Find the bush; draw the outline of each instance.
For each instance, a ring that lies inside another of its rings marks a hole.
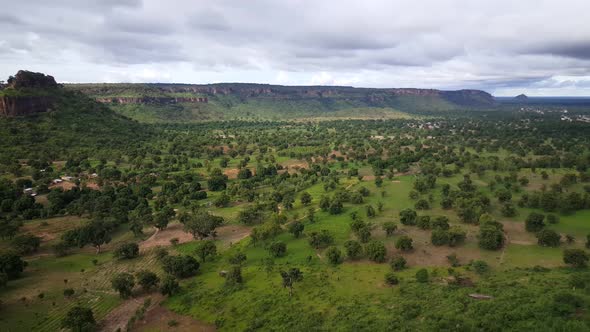
[[[578,309],[584,307],[584,300],[580,297],[572,294],[568,292],[561,292],[554,295],[553,300],[553,310],[557,315],[565,317],[575,314]]]
[[[556,247],[560,245],[561,236],[556,232],[552,230],[546,229],[544,229],[537,233],[538,244],[542,246]]]
[[[474,270],[475,272],[479,274],[483,274],[489,271],[489,265],[484,261],[480,260],[476,260],[472,262],[471,261],[471,266]]]
[[[332,244],[333,242],[333,237],[328,230],[321,230],[318,232],[311,232],[309,235],[309,244],[313,247],[317,249],[320,248],[324,248]]]
[[[131,259],[136,257],[139,256],[139,247],[137,243],[127,243],[119,245],[115,250],[114,249],[113,255],[115,258],[120,259]]]
[[[342,261],[342,254],[340,250],[336,247],[332,246],[327,249],[325,253],[328,260],[331,264],[336,265],[341,263]]]
[[[424,199],[421,199],[415,203],[415,209],[418,210],[426,210],[430,209],[430,205],[428,201]]]
[[[362,248],[359,242],[353,240],[349,240],[344,243],[344,245],[346,252],[347,257],[351,259],[355,259],[359,258],[362,254]]]
[[[578,268],[584,267],[586,266],[589,259],[588,254],[584,251],[580,249],[566,249],[563,253],[563,259],[564,263],[571,265]]]
[[[175,294],[179,292],[180,288],[178,281],[173,277],[171,276],[167,276],[162,280],[161,284],[160,289],[161,294],[170,296]]]
[[[448,231],[443,230],[439,229],[436,229],[432,231],[431,236],[431,243],[436,246],[440,246],[445,245],[449,243],[449,235]]]
[[[120,293],[120,297],[124,298],[128,298],[132,293],[133,288],[135,285],[135,281],[133,275],[126,273],[120,273],[111,278],[111,282],[113,289]]]
[[[419,228],[424,230],[432,228],[431,227],[431,220],[430,216],[419,216],[417,219],[417,225]]]
[[[413,240],[409,236],[403,235],[396,240],[395,244],[395,248],[396,248],[403,251],[408,251],[413,249]]]
[[[282,257],[286,255],[287,247],[286,243],[279,241],[275,241],[269,245],[267,249],[271,255],[271,256],[276,257]]]
[[[399,280],[395,274],[391,272],[387,273],[386,272],[385,278],[385,282],[389,285],[397,285],[399,282]]]
[[[400,271],[406,268],[407,267],[407,263],[406,259],[402,256],[396,256],[391,259],[390,264],[391,268],[395,271]]]
[[[92,331],[96,330],[97,326],[92,310],[89,308],[79,306],[75,306],[68,311],[66,315],[61,322],[61,327],[64,328],[69,329],[72,331]]]
[[[545,227],[544,218],[546,217],[542,214],[534,212],[533,212],[529,214],[529,215],[525,221],[525,229],[529,232],[538,232]]]
[[[448,230],[450,227],[448,217],[444,216],[438,216],[432,221],[431,225],[432,229],[437,229]]]
[[[366,245],[365,250],[367,257],[371,260],[380,263],[384,262],[386,257],[386,249],[384,244],[380,241],[373,240]]]
[[[386,233],[386,237],[387,235],[388,237],[393,235],[397,229],[397,226],[395,222],[390,221],[388,222],[383,223],[382,228]]]
[[[160,280],[158,276],[154,273],[150,271],[144,270],[140,271],[136,274],[137,282],[142,288],[146,292],[151,290],[157,287]]]
[[[425,283],[429,281],[429,275],[427,270],[425,269],[421,269],[417,271],[415,276],[417,281],[421,283]]]
[[[30,234],[25,234],[23,235],[19,235],[12,239],[11,245],[19,254],[24,255],[30,254],[37,251],[41,243],[41,238]]]
[[[416,211],[415,211],[411,209],[405,209],[400,211],[399,216],[400,214],[400,222],[404,225],[415,225],[416,223],[417,215]]]

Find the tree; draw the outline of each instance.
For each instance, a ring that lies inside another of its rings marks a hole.
[[[552,230],[547,229],[543,229],[537,233],[538,244],[542,246],[556,247],[560,245],[561,236],[556,232]]]
[[[466,232],[458,226],[453,226],[455,227],[451,227],[448,231],[449,236],[449,240],[448,242],[449,246],[453,247],[463,243],[465,241],[466,237]]]
[[[96,321],[90,308],[79,306],[74,306],[67,312],[66,316],[62,319],[61,323],[61,327],[70,330],[74,332],[90,332],[96,330],[97,326]]]
[[[395,244],[395,248],[396,248],[403,251],[408,251],[413,249],[413,240],[409,236],[403,235],[396,240]]]
[[[544,228],[545,226],[544,220],[545,216],[542,214],[535,212],[531,212],[525,221],[525,227],[526,231],[531,232],[537,232]]]
[[[511,203],[507,203],[503,204],[501,212],[503,216],[508,217],[512,217],[516,216],[517,212],[516,207]]]
[[[187,255],[183,255],[181,256],[167,256],[162,259],[163,270],[168,273],[178,278],[186,278],[192,276],[196,274],[200,266],[199,262],[191,256]]]
[[[295,238],[299,238],[302,233],[303,233],[304,229],[304,224],[301,222],[296,220],[289,225],[288,230],[291,234],[293,234]]]
[[[376,212],[372,205],[367,205],[366,208],[367,217],[371,218],[376,216]]]
[[[431,228],[431,220],[430,216],[426,216],[426,215],[424,216],[418,216],[416,225],[421,229],[425,230]]]
[[[416,223],[417,215],[416,211],[415,211],[411,209],[405,209],[400,211],[399,216],[400,214],[400,222],[404,225],[415,225]]]
[[[336,198],[334,198],[330,203],[329,209],[328,210],[330,214],[335,215],[342,213],[343,209],[343,205],[340,199]]]
[[[175,215],[175,213],[171,208],[167,207],[159,211],[155,214],[153,219],[154,225],[158,230],[161,230],[166,229],[170,221]],[[172,213],[169,212],[172,211]]]
[[[502,224],[492,220],[493,221],[487,221],[480,224],[480,231],[478,237],[478,241],[479,247],[484,249],[491,250],[498,250],[503,246],[504,242],[503,228]]]
[[[395,274],[391,272],[387,272],[385,276],[385,282],[389,285],[394,286],[392,285],[397,285],[399,282],[399,280]]]
[[[481,275],[489,271],[489,265],[484,261],[480,260],[476,260],[470,263],[471,267],[475,270],[475,272]]]
[[[163,279],[160,287],[160,291],[162,295],[166,295],[170,296],[176,294],[180,289],[180,287],[178,281],[173,277],[168,275]]]
[[[221,195],[216,198],[213,203],[214,205],[215,206],[220,208],[225,207],[230,203],[230,197],[226,192],[222,192]]]
[[[270,244],[267,248],[271,256],[276,257],[282,257],[286,255],[287,247],[286,243],[279,241],[275,241]]]
[[[327,230],[321,230],[318,232],[311,232],[308,237],[309,237],[309,244],[313,247],[317,249],[322,248],[324,248],[332,244],[334,241],[332,234]]]
[[[100,253],[102,245],[109,243],[111,240],[111,233],[113,226],[103,221],[98,220],[94,220],[88,224],[76,230],[75,234],[77,235],[77,239],[78,245],[81,248],[87,244],[89,244],[96,248],[96,252]]]
[[[588,255],[584,250],[580,249],[566,249],[563,253],[563,262],[577,268],[581,268],[586,266],[589,259]]]
[[[11,245],[19,254],[24,255],[30,254],[37,251],[41,243],[41,238],[30,234],[23,234],[25,235],[20,235],[13,238],[11,242]]]
[[[393,235],[397,229],[397,225],[395,222],[391,221],[383,223],[382,228],[385,232],[387,237],[393,236]]]
[[[415,276],[417,281],[421,283],[427,283],[429,280],[429,275],[427,270],[423,268],[417,271]]]
[[[303,278],[303,275],[301,271],[297,268],[292,268],[287,271],[282,271],[280,272],[282,279],[284,288],[289,288],[289,295],[292,296],[293,291],[293,287],[296,282],[300,282]]]
[[[312,195],[307,192],[303,192],[300,197],[301,204],[306,206],[310,204],[312,201]]]
[[[191,215],[183,215],[182,219],[184,226],[184,230],[192,234],[194,238],[201,240],[209,236],[215,236],[215,229],[221,225],[225,220],[221,217],[212,215],[209,212],[200,210],[195,213]]]
[[[237,265],[242,265],[247,259],[246,255],[242,252],[237,252],[234,254],[229,256],[228,261],[230,264]]]
[[[386,249],[384,243],[380,241],[373,240],[367,244],[365,248],[365,252],[368,258],[373,261],[380,263],[384,262],[386,257]]]
[[[119,292],[121,298],[128,298],[132,293],[133,288],[135,285],[135,281],[133,275],[126,273],[119,273],[111,279],[111,285],[115,291]]]
[[[148,292],[157,287],[160,281],[159,277],[154,273],[150,271],[144,270],[137,272],[136,276],[137,282],[142,288],[145,292]]]
[[[0,273],[5,273],[9,280],[18,278],[28,264],[27,262],[22,260],[20,256],[15,253],[9,252],[4,253],[0,254]]]
[[[340,250],[336,247],[332,246],[327,249],[325,253],[326,257],[327,257],[329,262],[334,265],[340,264],[342,261],[342,254]]]
[[[443,230],[439,229],[436,229],[432,231],[431,236],[431,240],[432,244],[436,246],[440,246],[445,245],[449,243],[449,235],[448,231]]]
[[[407,267],[407,263],[406,259],[402,256],[396,256],[391,259],[390,264],[391,268],[395,271],[400,271],[406,268]]]
[[[431,223],[431,228],[434,229],[438,229],[447,230],[450,228],[449,221],[448,217],[444,216],[437,216]]]
[[[214,241],[208,240],[206,241],[200,241],[195,249],[195,254],[200,258],[202,262],[205,262],[208,257],[214,257],[217,253],[217,248]]]
[[[243,281],[243,279],[241,271],[241,266],[239,265],[235,265],[230,268],[225,277],[226,279],[226,285],[228,285],[232,286],[237,284],[241,284]]]
[[[351,259],[356,259],[360,257],[362,253],[362,247],[358,241],[350,240],[349,240],[344,243],[344,245],[346,252],[347,257]]]
[[[416,202],[414,207],[415,207],[416,210],[426,210],[430,209],[430,205],[428,201],[424,199],[421,199]]]
[[[114,251],[113,254],[114,258],[119,259],[131,259],[136,257],[139,256],[139,247],[137,243],[127,243],[119,245]]]

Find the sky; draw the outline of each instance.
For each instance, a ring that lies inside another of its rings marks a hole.
[[[497,96],[512,96],[524,93],[530,96],[590,96],[590,0],[382,0],[349,1],[345,0],[219,0],[211,1],[189,0],[0,0],[0,79],[5,79],[22,69],[43,72],[52,75],[60,82],[163,82],[186,83],[246,82],[292,85],[338,85],[387,88],[483,89]]]

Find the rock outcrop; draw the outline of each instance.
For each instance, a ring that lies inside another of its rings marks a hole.
[[[21,70],[14,76],[9,77],[7,84],[1,87],[0,92],[0,116],[19,116],[32,114],[46,112],[52,108],[54,101],[56,92],[59,87],[54,78],[51,76],[33,72]]]
[[[48,96],[20,96],[16,97],[12,96],[0,96],[0,116],[10,116],[8,117],[28,115],[38,113],[42,113],[51,110],[55,98]]]

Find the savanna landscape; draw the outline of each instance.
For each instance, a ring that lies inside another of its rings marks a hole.
[[[41,331],[79,332],[234,331],[560,331],[590,331],[590,40],[586,1],[378,1],[166,1],[141,0],[61,2],[3,2],[0,19],[0,332]]]

